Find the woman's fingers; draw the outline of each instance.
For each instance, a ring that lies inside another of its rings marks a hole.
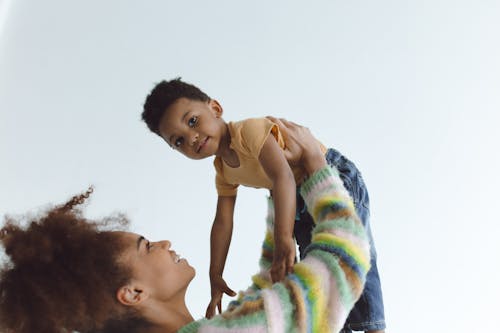
[[[290,165],[297,165],[302,157],[303,151],[300,143],[297,137],[297,133],[301,126],[287,120],[283,118],[277,118],[270,116],[266,117],[277,124],[279,128],[285,142],[285,146],[284,153],[285,157]]]
[[[288,128],[297,127],[304,127],[292,121],[288,120],[284,118],[275,118],[271,116],[268,117],[275,119],[277,121],[272,121],[277,123],[279,122],[284,125],[284,126]]]
[[[278,126],[285,142],[286,144],[288,137],[288,132],[287,127],[284,123],[282,118],[276,118],[272,116],[267,116],[266,118],[270,120]]]

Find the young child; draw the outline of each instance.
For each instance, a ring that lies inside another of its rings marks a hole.
[[[300,258],[304,257],[306,248],[310,241],[313,222],[297,190],[305,176],[304,167],[295,162],[287,160],[285,141],[274,118],[254,118],[236,122],[227,123],[222,119],[223,107],[216,101],[194,86],[178,79],[163,81],[156,85],[146,99],[142,116],[150,130],[160,136],[174,149],[191,159],[203,159],[215,155],[214,164],[216,171],[216,187],[218,195],[216,214],[211,233],[211,257],[210,266],[211,300],[206,313],[206,317],[213,317],[216,306],[221,312],[221,300],[223,293],[234,297],[235,293],[227,285],[222,276],[232,234],[233,215],[238,185],[269,189],[275,206],[274,255],[270,272],[273,281],[280,281],[291,269],[295,260],[295,237],[299,246]],[[368,207],[369,201],[367,192],[359,172],[352,163],[335,150],[326,148],[318,141],[328,162],[336,166],[344,183],[354,200],[357,212],[369,233],[371,246],[372,266],[368,278],[372,275],[372,284],[368,280],[366,285],[373,285],[367,297],[367,287],[350,316],[355,321],[346,323],[346,333],[351,329],[375,332],[385,328],[381,288],[375,261],[376,257],[368,222],[369,212]],[[359,302],[370,303],[358,306]]]

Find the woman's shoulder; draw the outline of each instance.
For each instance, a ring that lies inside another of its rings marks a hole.
[[[241,306],[231,311],[227,311],[210,319],[203,318],[192,322],[180,329],[177,333],[191,333],[214,332],[218,332],[223,331],[229,333],[249,332],[250,327],[252,332],[267,332],[266,318],[266,314],[263,307],[259,307],[257,311],[248,311],[248,308],[242,311]],[[244,304],[248,305],[245,301]]]

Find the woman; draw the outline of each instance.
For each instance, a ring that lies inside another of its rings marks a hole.
[[[289,162],[303,162],[309,175],[302,188],[302,193],[317,224],[306,256],[282,282],[271,285],[269,271],[273,253],[272,235],[273,208],[270,203],[259,274],[253,277],[253,285],[239,296],[221,316],[194,321],[185,303],[185,292],[195,274],[194,269],[173,251],[168,241],[151,242],[139,235],[122,231],[102,231],[103,227],[116,229],[124,224],[124,218],[109,218],[103,221],[87,221],[75,206],[83,202],[91,192],[75,197],[63,206],[53,209],[23,229],[8,219],[1,233],[1,241],[10,260],[3,268],[0,283],[0,325],[4,332],[163,332],[338,332],[363,288],[364,280],[369,267],[369,246],[364,229],[356,215],[352,202],[336,172],[327,166],[322,153],[308,130],[292,123],[277,120],[286,135]]]

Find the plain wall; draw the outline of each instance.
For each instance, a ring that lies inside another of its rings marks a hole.
[[[495,329],[499,299],[498,189],[500,185],[499,131],[500,91],[500,1],[428,1],[119,1],[6,0],[0,3],[0,215],[42,211],[50,203],[59,203],[93,184],[96,190],[86,210],[90,217],[100,217],[119,211],[129,215],[133,230],[153,240],[166,239],[198,270],[186,297],[195,317],[202,317],[210,297],[208,274],[210,229],[215,210],[214,172],[211,159],[192,162],[172,150],[140,121],[143,100],[155,83],[178,76],[199,86],[222,104],[226,121],[269,115],[282,116],[308,126],[324,144],[337,148],[354,161],[362,171],[371,194],[371,221],[377,247],[389,332],[478,332],[482,329]],[[224,276],[232,288],[240,290],[250,285],[250,277],[256,270],[264,228],[266,190],[241,188],[237,202],[234,234]]]

